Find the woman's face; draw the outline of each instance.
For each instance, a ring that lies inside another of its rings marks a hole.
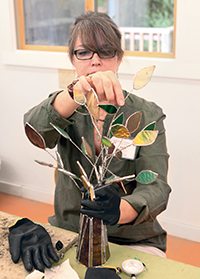
[[[79,60],[74,54],[72,62],[74,67],[75,67],[77,75],[79,76],[84,75],[88,75],[94,73],[98,71],[112,71],[116,73],[121,62],[121,58],[120,60],[117,55],[111,58],[100,58],[97,53],[94,53],[93,57],[91,59],[85,60]],[[85,49],[83,46],[81,41],[79,37],[76,41],[75,45],[74,50]]]

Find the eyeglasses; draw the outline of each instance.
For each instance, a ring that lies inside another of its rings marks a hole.
[[[116,54],[116,50],[110,49],[105,49],[107,48],[103,49],[102,49],[98,51],[93,51],[85,49],[80,49],[74,50],[74,55],[75,55],[77,59],[82,60],[88,60],[92,59],[92,58],[96,52],[101,59],[106,59],[113,58]]]

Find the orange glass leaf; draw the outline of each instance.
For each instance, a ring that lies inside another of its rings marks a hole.
[[[137,90],[141,89],[142,88],[146,85],[147,85],[149,81],[150,81],[153,73],[155,69],[155,65],[151,65],[153,66],[146,67],[137,72],[135,76],[134,77],[133,84],[133,88]]]
[[[127,118],[125,125],[126,127],[129,131],[131,133],[135,132],[138,128],[140,124],[142,116],[142,112],[140,111],[138,111],[134,113]]]
[[[111,132],[113,135],[114,136],[118,138],[128,138],[130,137],[130,133],[126,127],[124,125],[120,124],[116,124],[111,127]]]
[[[85,105],[86,101],[86,98],[84,94],[80,89],[76,88],[74,88],[73,91],[73,98],[76,103],[81,105]]]
[[[46,149],[46,144],[43,137],[38,133],[34,127],[33,127],[27,122],[25,125],[25,132],[28,138],[31,142],[33,144],[38,147],[42,149]]]
[[[137,146],[145,146],[153,144],[156,139],[158,134],[158,130],[141,130],[143,131],[139,132],[133,140],[133,144]]]
[[[93,89],[91,91],[87,93],[87,102],[86,100],[88,110],[91,115],[97,120],[99,119],[99,113],[100,109],[98,105],[99,102],[98,99],[97,95]]]

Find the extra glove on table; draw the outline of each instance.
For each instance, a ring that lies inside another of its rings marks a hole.
[[[26,218],[22,218],[16,222],[16,224],[9,228],[9,233],[8,237],[9,243],[9,249],[13,262],[16,263],[21,259],[22,259],[24,266],[27,271],[32,271],[34,268],[38,270],[43,272],[45,267],[49,268],[52,266],[52,262],[58,262],[59,258],[55,251],[50,237],[47,231],[41,225],[37,224]]]

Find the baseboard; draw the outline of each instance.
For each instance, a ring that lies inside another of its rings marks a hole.
[[[39,191],[36,189],[33,190],[29,188],[23,186],[10,183],[2,181],[0,181],[0,192],[1,192],[29,199],[46,203],[51,204],[53,204],[54,199],[54,195],[50,193]]]
[[[161,217],[163,218],[159,218],[159,221],[168,234],[171,235],[186,239],[199,242],[200,240],[200,228],[199,226],[195,226],[188,223],[184,223],[179,220],[174,219],[166,217]]]

